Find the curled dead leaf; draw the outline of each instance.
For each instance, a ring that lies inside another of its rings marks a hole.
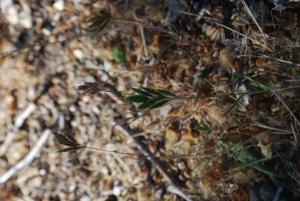
[[[166,141],[166,142],[165,146],[167,150],[170,150],[175,143],[179,141],[180,137],[180,134],[176,131],[170,128],[169,127],[166,131],[165,137]]]

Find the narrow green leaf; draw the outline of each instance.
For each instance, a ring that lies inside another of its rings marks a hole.
[[[239,96],[239,97],[234,103],[224,114],[225,116],[231,113],[236,107],[240,102],[242,99],[246,94],[243,94]]]
[[[126,99],[131,102],[140,103],[144,102],[149,100],[149,98],[145,96],[141,95],[133,95],[126,98]]]
[[[114,47],[113,50],[114,58],[116,62],[120,63],[126,67],[128,67],[128,63],[126,57],[126,49],[124,48],[122,48],[118,45]]]
[[[255,169],[260,172],[270,176],[271,177],[273,177],[277,175],[272,171],[269,170],[262,165],[257,163],[251,163],[256,160],[257,160],[254,156],[249,153],[242,145],[238,143],[232,146],[230,146],[221,140],[219,141],[219,145],[227,151],[227,153],[237,161],[247,166]]]
[[[70,147],[63,149],[62,149],[57,152],[63,152],[76,151],[85,147],[81,146],[77,146],[75,147]]]
[[[158,89],[156,90],[162,94],[162,95],[172,97],[177,97],[177,95],[169,91],[162,89]]]
[[[161,93],[155,89],[150,88],[146,87],[142,87],[142,90],[153,95],[161,95]]]
[[[165,99],[160,101],[159,101],[154,104],[150,107],[152,109],[160,107],[164,105],[170,101]]]
[[[81,85],[77,87],[77,90],[85,90],[89,89],[89,86],[85,85]]]
[[[263,90],[264,90],[268,91],[272,89],[268,86],[250,77],[245,75],[243,75],[246,79],[250,81],[253,85]]]
[[[159,96],[152,98],[145,102],[140,105],[139,104],[139,109],[145,109],[154,107],[155,105],[160,103],[161,101],[166,100],[165,98],[161,96]]]
[[[149,93],[137,88],[132,88],[132,90],[138,94],[143,95],[148,97],[152,97],[153,96]]]
[[[212,131],[207,125],[201,124],[199,124],[193,129],[200,132],[206,132],[210,133]]]

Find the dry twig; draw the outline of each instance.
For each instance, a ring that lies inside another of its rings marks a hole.
[[[261,33],[263,37],[265,42],[266,42],[266,37],[262,29],[258,23],[250,9],[244,0],[241,0],[242,3],[245,8],[245,9],[248,14],[252,19],[253,21],[256,25]]]
[[[113,122],[112,121],[112,126],[124,134],[129,140],[133,142],[139,151],[150,161],[163,176],[167,181],[169,184],[168,191],[177,195],[187,201],[192,201],[192,200],[189,195],[188,195],[183,191],[181,190],[184,186],[181,181],[180,181],[176,178],[173,176],[172,171],[168,166],[168,165],[152,154],[146,145],[137,137],[136,136],[137,133],[129,127],[129,126],[126,122],[122,117],[118,117],[120,118],[115,118]],[[108,93],[111,99],[112,99],[118,103],[127,103],[127,101],[122,95],[114,86],[101,81],[98,83],[103,86],[105,85]]]
[[[12,167],[6,172],[0,176],[0,186],[4,184],[13,176],[19,171],[29,165],[37,155],[38,155],[42,148],[45,143],[51,134],[51,131],[47,129],[47,130],[44,131],[42,135],[33,148],[28,154],[27,156],[20,161],[14,166]]]
[[[167,166],[158,158],[153,155],[152,155],[147,146],[143,143],[137,138],[133,137],[136,133],[131,129],[129,127],[126,123],[124,123],[123,119],[116,119],[112,124],[115,128],[122,132],[127,138],[131,140],[142,154],[150,161],[169,183],[170,184],[167,189],[169,192],[174,193],[181,197],[182,198],[187,201],[192,201],[192,200],[189,195],[188,196],[185,192],[181,191],[182,185],[177,179],[172,176],[172,174]]]
[[[6,137],[3,143],[0,148],[0,156],[3,156],[14,139],[16,137],[17,133],[22,125],[23,125],[26,120],[32,113],[36,108],[36,106],[34,103],[30,103],[27,107],[16,119],[14,127],[8,132]]]
[[[147,46],[144,32],[144,28],[142,25],[140,26],[139,27],[141,37],[144,50],[144,53],[146,57],[146,59],[149,59],[149,55]],[[136,21],[137,19],[136,15],[135,17],[134,15],[135,19]]]
[[[18,116],[17,117],[14,125],[12,129],[8,132],[4,141],[0,148],[0,157],[3,156],[15,138],[19,130],[30,115],[35,111],[37,107],[37,103],[41,96],[47,92],[51,85],[52,75],[50,75],[50,76],[46,78],[40,87],[40,89],[39,93],[31,103],[29,103],[25,110]]]

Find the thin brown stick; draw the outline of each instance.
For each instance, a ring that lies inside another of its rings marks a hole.
[[[300,67],[300,64],[298,63],[297,63],[290,61],[282,59],[275,57],[262,54],[257,55],[253,55],[249,54],[251,55],[238,55],[238,57],[253,57],[260,58],[271,59],[277,61],[281,63],[284,63],[290,65],[294,65],[298,67]]]
[[[296,130],[292,122],[291,124],[291,128],[293,132],[294,140],[297,147],[298,145],[298,135]]]
[[[143,26],[145,28],[156,30],[162,32],[167,33],[171,35],[176,36],[176,34],[172,32],[159,27],[153,26],[149,24],[145,23],[142,21],[137,20],[133,20],[121,19],[114,18],[111,20],[117,23],[133,25],[138,26]]]
[[[290,114],[293,118],[299,127],[300,125],[300,121],[298,119],[288,106],[284,101],[276,92],[272,90],[273,95],[277,96],[276,97],[282,104],[285,108]]]
[[[91,147],[89,146],[82,145],[82,147],[88,149],[92,150],[101,151],[106,153],[117,154],[121,155],[134,156],[138,156],[141,154],[134,153],[122,152],[114,150],[110,150],[102,148]]]
[[[117,129],[122,132],[125,136],[133,142],[137,148],[151,163],[155,165],[156,169],[160,172],[170,185],[168,188],[169,188],[169,192],[174,193],[181,197],[182,198],[187,201],[192,201],[192,200],[189,195],[188,195],[180,189],[184,186],[178,180],[173,177],[171,172],[169,168],[158,158],[153,155],[150,151],[146,145],[136,138],[132,136],[136,133],[131,129],[129,127],[122,119],[114,119],[116,120],[112,122],[113,127]]]
[[[265,35],[261,27],[258,23],[253,14],[244,0],[241,0],[242,3],[245,8],[245,9],[248,14],[252,19],[253,21],[256,25],[261,33],[263,37],[265,42],[267,41],[265,40],[267,40]]]
[[[140,33],[143,46],[145,57],[146,55],[146,59],[150,58],[149,57],[148,49],[147,46],[145,38],[144,29],[145,28],[141,25],[140,27],[139,25],[139,29]],[[132,13],[134,17],[134,19],[138,21],[137,16],[136,17],[135,13]]]
[[[186,193],[182,190],[180,189],[184,188],[184,186],[182,182],[178,179],[173,176],[174,175],[172,171],[168,166],[168,165],[152,154],[147,146],[137,137],[135,137],[137,133],[133,130],[132,130],[124,119],[123,119],[120,114],[120,117],[114,119],[113,123],[112,121],[112,126],[116,129],[123,133],[131,142],[133,142],[136,147],[156,168],[166,180],[169,184],[169,187],[166,189],[171,193],[173,193],[177,195],[183,199],[187,201],[192,201],[191,196]],[[108,88],[110,92],[107,92],[111,98],[117,102],[118,103],[122,102],[123,104],[129,102],[123,96],[121,92],[120,92],[112,85],[101,81],[104,86],[104,83],[107,88]]]

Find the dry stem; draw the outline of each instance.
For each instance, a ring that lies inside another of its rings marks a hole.
[[[40,152],[43,146],[51,134],[51,131],[47,129],[47,130],[44,131],[42,135],[37,142],[33,148],[28,154],[27,156],[20,161],[14,166],[12,167],[6,172],[0,176],[0,186],[4,184],[13,176],[19,171],[29,165],[33,160]]]
[[[184,186],[181,181],[180,181],[176,178],[173,176],[172,171],[168,166],[168,165],[152,154],[146,145],[137,137],[136,136],[137,133],[131,129],[124,119],[121,117],[117,118],[116,117],[112,123],[112,126],[124,134],[129,140],[133,142],[139,151],[150,161],[163,176],[167,181],[169,183],[169,187],[167,189],[170,193],[174,193],[182,198],[187,201],[192,201],[192,200],[189,195],[188,195],[183,191],[181,190]],[[127,101],[117,89],[112,85],[100,81],[101,84],[105,84],[107,88],[109,88],[110,93],[109,91],[108,93],[110,97],[118,103],[122,102],[123,104],[128,102]]]

